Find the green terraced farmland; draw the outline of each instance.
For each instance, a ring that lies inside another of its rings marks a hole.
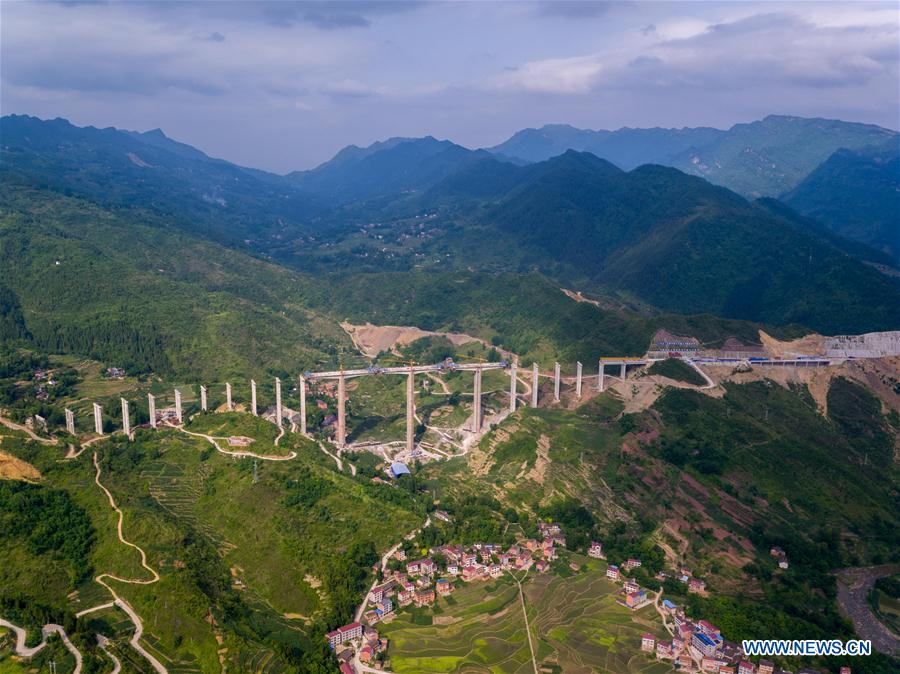
[[[616,586],[603,577],[600,565],[588,564],[587,570],[565,578],[553,574],[541,575],[530,573],[523,585],[526,606],[539,669],[587,674],[597,672],[661,674],[672,669],[640,651],[640,635],[647,631],[659,636],[666,633],[653,606],[634,613],[615,603]],[[534,670],[517,586],[509,575],[495,582],[463,584],[459,581],[450,601],[439,598],[435,609],[403,609],[392,622],[379,627],[391,641],[389,653],[392,669],[399,674],[435,672],[460,673],[490,672],[516,674],[531,674]]]

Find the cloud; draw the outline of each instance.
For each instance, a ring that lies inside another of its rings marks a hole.
[[[613,3],[596,0],[545,0],[538,3],[539,14],[546,16],[559,17],[577,19],[593,18],[607,13]]]
[[[618,44],[599,52],[565,58],[553,58],[527,62],[494,78],[491,82],[505,90],[550,94],[589,94],[598,90],[628,87],[706,87],[724,91],[753,85],[827,87],[863,86],[878,77],[896,71],[896,45],[900,32],[897,25],[873,23],[868,25],[818,26],[801,17],[786,13],[765,13],[688,29],[682,22],[675,26],[660,25],[658,30],[648,34],[651,43]],[[687,37],[669,38],[661,37],[674,34],[688,33]]]

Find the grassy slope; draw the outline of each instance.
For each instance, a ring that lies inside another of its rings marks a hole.
[[[731,334],[752,342],[758,341],[759,324],[723,319],[708,315],[682,316],[670,314],[643,316],[624,310],[601,308],[566,297],[555,283],[539,275],[500,274],[494,275],[460,272],[428,273],[403,273],[360,274],[336,279],[327,289],[309,297],[316,307],[339,306],[341,315],[354,322],[370,321],[382,325],[414,325],[424,329],[462,331],[495,342],[521,356],[525,363],[535,359],[547,365],[555,361],[593,363],[600,355],[639,354],[645,351],[656,328],[665,327],[676,334],[693,334],[706,343],[720,343]],[[799,334],[797,327],[774,331],[782,335]]]
[[[297,277],[277,267],[167,227],[164,219],[145,211],[111,211],[50,192],[6,187],[0,194],[0,255],[5,260],[0,278],[21,307],[26,326],[41,349],[52,352],[71,351],[137,370],[221,377],[235,373],[292,370],[328,359],[328,352],[344,342],[339,327],[306,309]]]
[[[334,464],[309,442],[288,433],[279,446],[294,449],[301,455],[292,462],[259,464],[257,483],[253,481],[253,460],[232,460],[212,451],[208,443],[169,430],[157,434],[139,433],[137,442],[129,445],[118,438],[97,446],[104,468],[102,479],[125,513],[125,536],[147,550],[149,561],[163,576],[159,584],[144,587],[117,583],[116,587],[145,619],[148,643],[166,659],[206,671],[218,671],[216,634],[223,640],[232,667],[242,672],[254,658],[278,661],[279,644],[305,647],[305,618],[314,618],[329,605],[329,597],[313,587],[326,575],[335,557],[357,542],[372,541],[380,549],[419,521],[420,515],[376,497],[369,486],[333,471]],[[99,489],[94,484],[89,450],[75,462],[57,463],[58,449],[5,440],[3,449],[29,459],[43,471],[46,483],[68,491],[89,513],[98,535],[91,561],[96,569],[131,578],[144,578],[137,555],[115,540],[115,518]],[[83,608],[107,600],[108,595],[94,582],[81,584],[75,603],[69,603],[56,582],[34,587],[41,599],[58,611]],[[253,449],[272,452],[268,422],[241,416],[238,430],[257,439]],[[295,478],[320,485],[319,498],[288,506],[288,481]],[[196,420],[198,429],[217,427],[239,415],[216,415]],[[214,627],[204,620],[211,606],[218,626]],[[235,578],[246,584],[244,590],[229,590]]]
[[[838,379],[829,393],[830,418],[821,417],[805,388],[788,389],[763,383],[728,385],[724,398],[714,398],[689,390],[669,390],[648,412],[618,418],[622,406],[606,393],[573,412],[523,409],[491,434],[468,457],[425,469],[440,497],[486,493],[532,517],[552,502],[573,496],[593,513],[596,535],[618,560],[629,554],[644,556],[655,543],[673,551],[669,563],[685,562],[710,584],[714,597],[696,610],[729,627],[728,638],[763,636],[766,615],[779,635],[820,635],[847,631],[835,610],[829,568],[895,559],[897,548],[896,471],[890,455],[897,429],[897,415],[883,416],[876,398],[858,385]],[[787,549],[792,569],[779,575],[767,551],[775,543]],[[631,433],[637,430],[659,431],[662,437],[644,444]]]

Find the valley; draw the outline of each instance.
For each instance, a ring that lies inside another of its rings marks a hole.
[[[457,673],[769,674],[802,671],[893,673],[894,583],[841,580],[900,562],[898,487],[900,444],[900,290],[892,241],[896,132],[871,125],[777,116],[725,129],[524,130],[500,146],[474,150],[429,136],[349,146],[316,168],[281,175],[222,161],[156,131],[140,133],[12,114],[0,124],[0,672],[256,672],[268,674]],[[849,639],[873,638],[872,655],[752,658],[742,651],[742,639]]]

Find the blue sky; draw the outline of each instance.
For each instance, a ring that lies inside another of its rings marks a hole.
[[[144,130],[160,127],[169,135],[229,161],[281,172],[312,167],[348,144],[364,145],[392,136],[434,135],[472,147],[496,145],[520,128],[562,122],[585,128],[713,126],[723,128],[772,113],[838,118],[898,128],[900,13],[897,3],[663,2],[154,2],[5,2],[0,3],[2,112],[65,117],[77,124]]]

